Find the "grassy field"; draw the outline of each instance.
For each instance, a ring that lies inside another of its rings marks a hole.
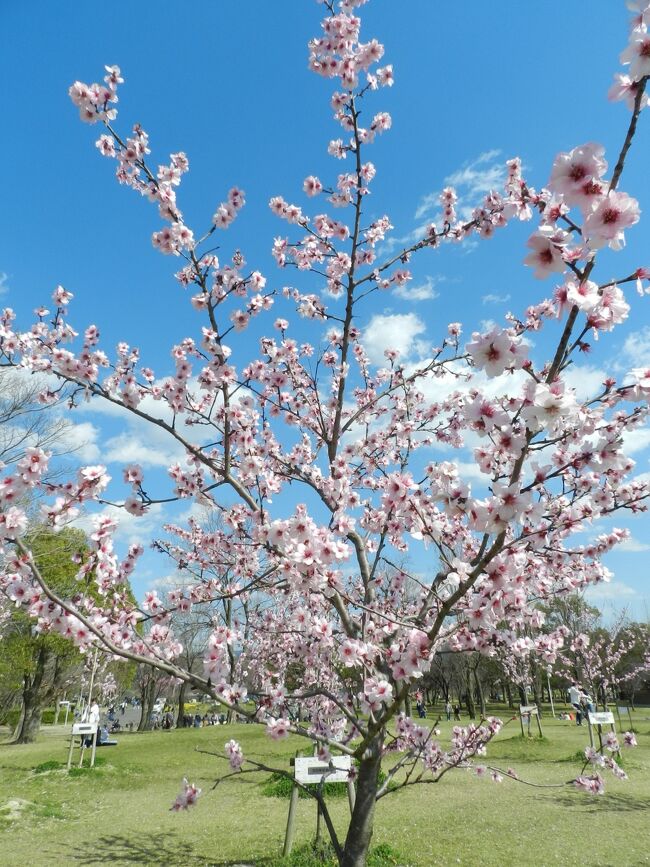
[[[247,755],[284,768],[302,741],[270,742],[257,727],[239,725],[119,736],[119,746],[98,751],[98,767],[69,774],[59,766],[66,761],[68,740],[63,729],[46,728],[38,742],[30,746],[0,746],[0,865],[7,867],[74,864],[221,865],[240,864],[279,865],[289,802],[263,795],[264,774],[227,781],[212,792],[211,787],[226,763],[196,752],[196,748],[219,750],[230,736],[239,739]],[[579,862],[600,867],[650,864],[650,711],[639,711],[634,718],[639,748],[623,753],[629,781],[618,781],[607,771],[605,796],[590,797],[572,789],[536,789],[507,780],[499,785],[463,772],[450,773],[439,785],[416,787],[384,798],[378,806],[373,844],[388,844],[401,855],[397,863],[422,867],[433,865],[500,865],[572,865]],[[541,784],[571,779],[581,767],[575,755],[588,743],[588,729],[546,718],[544,740],[522,740],[517,722],[507,726],[490,748],[488,761],[503,767],[513,766],[521,777]],[[205,790],[194,810],[180,814],[168,812],[184,775]],[[312,801],[299,801],[296,846],[314,837],[315,809]],[[339,798],[330,802],[336,823],[342,828],[347,818],[347,799]],[[448,740],[450,723],[442,723],[442,742]]]

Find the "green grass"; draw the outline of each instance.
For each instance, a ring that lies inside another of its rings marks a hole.
[[[0,746],[0,863],[5,867],[57,865],[222,865],[241,863],[273,867],[313,867],[314,859],[309,846],[315,831],[315,804],[302,800],[298,803],[295,855],[283,863],[281,856],[288,805],[286,798],[263,795],[270,776],[262,773],[226,780],[212,791],[215,780],[228,769],[225,762],[194,749],[220,751],[231,736],[239,740],[248,756],[288,770],[289,760],[304,743],[295,738],[273,743],[255,726],[237,725],[118,736],[119,746],[98,750],[97,768],[66,773],[68,740],[62,729],[45,728],[37,744],[26,746]],[[595,799],[572,789],[534,788],[508,780],[499,785],[460,770],[447,775],[439,784],[415,787],[388,795],[378,803],[373,844],[379,853],[375,867],[397,864],[424,867],[455,865],[490,867],[565,865],[570,853],[579,853],[599,867],[650,864],[646,822],[650,809],[650,711],[639,711],[634,718],[639,748],[623,753],[629,782],[606,776],[607,794]],[[544,718],[544,738],[522,738],[517,723],[510,723],[488,749],[487,763],[515,769],[521,778],[543,785],[568,780],[581,768],[577,757],[588,743],[588,729]],[[168,811],[185,775],[205,791],[194,810],[178,814]],[[347,797],[328,800],[336,827],[343,832],[348,818]],[[452,723],[442,722],[440,741],[448,743]]]
[[[291,795],[293,787],[292,781],[282,773],[274,773],[269,776],[267,781],[261,787],[261,791],[265,796],[270,797],[289,799]],[[347,787],[345,783],[326,783],[323,787],[323,794],[328,798],[332,798],[347,797]],[[308,792],[301,788],[298,795],[302,799],[309,800],[310,796]],[[309,787],[315,790],[318,786],[314,785]]]
[[[265,867],[337,867],[338,864],[332,845],[321,841],[301,845],[293,850],[290,856],[286,857],[271,858],[264,861]],[[366,867],[397,867],[405,862],[403,857],[388,844],[381,844],[371,849]]]

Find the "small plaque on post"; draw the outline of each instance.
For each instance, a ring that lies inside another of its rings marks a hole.
[[[73,723],[72,734],[73,736],[78,735],[91,735],[96,733],[97,729],[97,725],[89,723]]]
[[[351,756],[335,756],[330,759],[329,763],[320,759],[311,757],[295,757],[295,780],[303,785],[335,782],[339,783],[348,781],[351,764]]]
[[[603,725],[607,724],[612,725],[614,724],[614,716],[612,712],[589,712],[588,717],[589,723],[592,725]]]

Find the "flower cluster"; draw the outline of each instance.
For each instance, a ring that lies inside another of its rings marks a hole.
[[[184,778],[182,783],[183,787],[170,809],[176,812],[187,809],[191,806],[195,805],[198,798],[201,794],[202,790],[193,784],[190,784],[186,778]]]
[[[437,775],[461,767],[485,777],[488,766],[474,763],[501,727],[498,719],[454,729],[450,749],[442,749],[435,733],[397,712],[438,652],[498,655],[507,647],[514,666],[534,657],[552,665],[564,652],[587,654],[585,639],[545,626],[541,603],[610,578],[601,558],[627,537],[616,527],[590,537],[592,525],[617,513],[645,511],[650,488],[624,450],[630,433],[647,424],[650,372],[638,367],[621,385],[609,377],[585,399],[565,373],[578,352],[588,350],[587,332],[609,332],[631,312],[620,283],[648,281],[650,272],[641,268],[620,281],[596,282],[601,247],[619,248],[640,214],[636,200],[619,190],[620,167],[609,176],[603,148],[591,142],[557,156],[547,188],[536,191],[523,179],[520,160],[509,160],[502,192],[489,191],[468,217],[452,187],[442,190],[440,219],[402,250],[385,252],[392,222],[379,206],[366,213],[376,169],[363,150],[392,124],[387,112],[365,110],[375,90],[394,81],[377,40],[361,41],[356,1],[343,2],[335,15],[330,1],[322,36],[310,42],[310,67],[338,83],[330,104],[342,133],[327,148],[346,168],[329,181],[311,173],[302,183],[305,205],[274,195],[269,207],[298,237],[275,237],[272,255],[283,273],[312,274],[314,292],[288,285],[275,294],[239,250],[224,257],[201,245],[218,228],[228,227],[245,202],[243,190],[233,186],[201,236],[186,225],[177,202],[177,190],[190,162],[180,151],[154,171],[148,166],[149,139],[140,125],[127,137],[112,130],[119,69],[109,68],[105,87],[74,84],[70,94],[86,120],[106,124],[97,149],[117,164],[117,179],[155,203],[165,226],[153,235],[156,248],[180,258],[179,285],[191,288],[191,303],[202,324],[195,337],[182,337],[172,348],[167,376],[141,364],[139,349],[121,341],[109,356],[95,324],[78,333],[68,321],[71,293],[57,286],[52,313],[42,307],[33,326],[19,331],[11,309],[0,317],[0,362],[48,377],[41,398],[48,405],[65,386],[72,406],[82,400],[107,400],[166,433],[182,455],[174,458],[158,493],[137,464],[129,464],[112,484],[103,466],[84,467],[69,481],[47,477],[48,454],[33,448],[0,479],[0,537],[3,559],[0,587],[7,598],[34,618],[38,629],[70,637],[83,651],[97,641],[114,654],[160,666],[262,726],[273,739],[307,734],[325,759],[331,750],[382,750],[396,721],[395,748]],[[460,324],[453,322],[417,364],[401,358],[397,345],[383,347],[378,366],[358,325],[363,303],[378,290],[404,290],[414,274],[410,259],[421,250],[471,237],[488,238],[514,220],[526,220],[540,218],[525,261],[539,278],[560,274],[554,293],[508,316],[505,327],[485,326],[462,348]],[[182,586],[147,593],[139,606],[130,598],[127,585],[143,549],[134,544],[120,560],[114,543],[117,521],[105,513],[96,515],[73,598],[54,603],[22,542],[28,522],[20,501],[33,490],[43,495],[43,518],[55,529],[106,496],[109,484],[119,489],[115,501],[136,518],[169,499],[193,501],[186,526],[167,525],[156,544],[189,580]],[[174,617],[208,609],[212,612],[201,670],[182,670]],[[628,59],[638,94],[644,85],[647,9],[639,9]],[[277,299],[280,306],[257,344],[239,337],[254,317],[266,315]],[[562,334],[546,362],[535,334],[560,318]],[[286,309],[292,305],[315,327],[313,342],[297,340]],[[590,761],[617,774],[617,738]],[[193,805],[200,791],[185,782],[173,810]],[[233,771],[245,761],[239,744],[231,740],[224,749]],[[597,772],[575,781],[580,788],[600,793],[603,781]],[[421,546],[426,575],[409,571],[408,556]],[[467,475],[466,448],[472,448],[476,467]],[[445,450],[445,460],[432,460],[431,450]]]

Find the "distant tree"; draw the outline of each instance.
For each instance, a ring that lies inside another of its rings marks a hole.
[[[52,412],[52,408],[65,398],[65,392],[63,388],[48,408],[38,399],[43,390],[43,381],[38,376],[0,365],[0,460],[7,466],[12,465],[23,458],[27,449],[37,447],[52,450],[60,454],[71,453],[70,440],[66,436],[70,429],[70,423],[63,417]]]
[[[163,672],[144,664],[138,664],[135,675],[135,686],[139,692],[141,708],[141,715],[137,731],[149,731],[152,727],[152,717],[154,705],[159,698],[166,696],[173,683],[173,679]]]
[[[74,644],[55,631],[39,631],[34,622],[22,608],[15,608],[9,612],[0,641],[0,680],[5,692],[20,697],[21,713],[13,738],[15,743],[29,743],[34,741],[39,730],[43,711],[64,688],[80,676],[84,658]],[[76,579],[79,559],[87,552],[86,535],[78,529],[64,528],[59,533],[39,526],[28,535],[36,562],[58,592],[73,596],[81,589]]]

